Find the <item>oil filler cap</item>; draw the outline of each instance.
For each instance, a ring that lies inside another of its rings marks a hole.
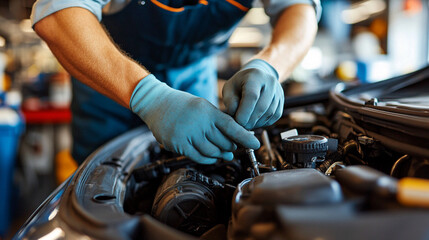
[[[285,139],[283,139],[284,146],[286,151],[288,151],[296,153],[314,153],[324,151],[326,152],[328,149],[328,142],[327,138],[322,136],[316,135],[299,135],[295,136],[292,136]]]
[[[317,135],[296,135],[298,136],[293,136],[283,139],[283,146],[286,153],[286,158],[287,162],[295,166],[300,167],[311,168],[315,168],[317,162],[323,161],[327,151],[328,151],[328,139],[325,137]]]

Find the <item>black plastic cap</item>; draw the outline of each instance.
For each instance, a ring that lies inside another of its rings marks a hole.
[[[296,153],[304,153],[302,154],[313,153],[326,152],[328,149],[328,139],[325,137],[317,135],[300,135],[296,136],[292,136],[285,139],[283,139],[283,145],[284,147],[287,152]]]

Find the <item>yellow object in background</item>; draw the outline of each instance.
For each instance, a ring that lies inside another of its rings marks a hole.
[[[336,70],[336,74],[339,79],[346,82],[352,81],[356,79],[357,73],[357,64],[353,61],[344,61],[340,63],[339,64]]]
[[[11,79],[8,75],[5,74],[3,77],[3,83],[2,81],[3,86],[0,89],[3,89],[4,91],[8,91],[11,87],[12,84]]]
[[[424,207],[429,207],[429,180],[424,179],[412,178],[404,178],[399,180],[397,188],[397,198],[398,202],[402,204],[407,206]]]
[[[63,150],[59,152],[56,156],[55,161],[56,171],[55,171],[57,182],[59,185],[63,182],[75,172],[78,167],[77,163],[76,163],[71,155],[69,150],[67,149],[68,150]]]

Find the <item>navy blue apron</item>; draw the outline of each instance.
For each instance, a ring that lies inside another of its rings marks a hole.
[[[172,87],[205,98],[217,106],[217,76],[215,60],[215,54],[225,48],[232,31],[251,6],[253,0],[132,0],[124,9],[117,13],[103,16],[102,23],[117,45],[132,58],[144,66],[160,80]],[[104,143],[126,131],[143,124],[139,117],[130,111],[73,78],[73,99],[71,107],[73,114],[72,124],[73,138],[73,149],[72,154],[77,163],[82,163],[86,157]]]

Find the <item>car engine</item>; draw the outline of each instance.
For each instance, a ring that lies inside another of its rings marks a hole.
[[[338,85],[329,91],[294,97],[286,97],[284,115],[275,125],[253,131],[262,144],[257,150],[237,148],[232,161],[219,161],[212,165],[200,165],[183,156],[174,155],[158,144],[148,128],[143,126],[127,132],[101,147],[84,162],[70,179],[57,188],[34,213],[17,234],[16,239],[110,239],[187,240],[192,239],[227,240],[333,240],[354,239],[425,240],[429,238],[429,142],[429,66],[416,72],[375,83],[357,86]]]
[[[251,157],[245,149],[237,149],[233,162],[221,161],[214,165],[199,165],[182,156],[173,156],[157,145],[152,159],[160,159],[134,169],[130,178],[124,203],[124,210],[130,214],[149,214],[159,221],[185,233],[204,239],[392,239],[427,239],[429,232],[421,223],[429,221],[429,186],[426,181],[416,178],[429,178],[429,161],[420,155],[405,154],[374,137],[367,134],[368,124],[362,125],[360,120],[331,104],[317,103],[288,109],[283,118],[273,126],[263,129],[255,129],[255,135],[261,140],[262,147],[254,152],[257,163],[257,172],[253,166]],[[395,227],[404,227],[404,223],[408,229],[402,236],[392,232]]]

